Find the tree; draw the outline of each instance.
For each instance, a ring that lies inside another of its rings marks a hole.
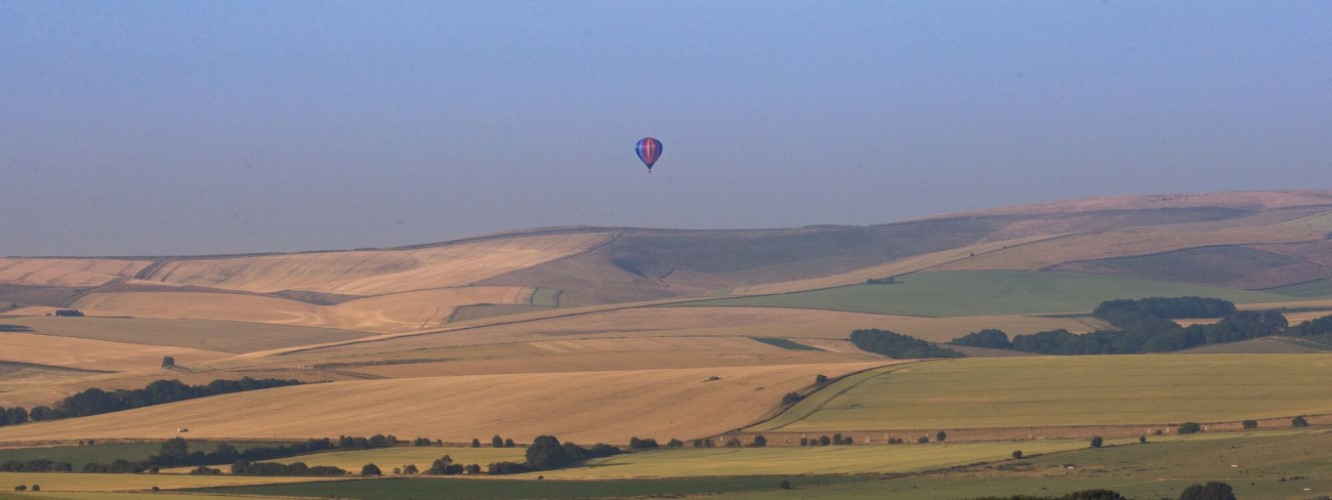
[[[1200,424],[1193,422],[1187,422],[1180,425],[1177,429],[1177,433],[1182,435],[1196,433],[1202,431]]]
[[[806,437],[802,437],[800,440],[800,446],[808,446],[809,444],[809,439]]]
[[[1138,442],[1141,444],[1143,444],[1147,443],[1147,437],[1144,435],[1143,435],[1138,438]]]
[[[1178,500],[1235,500],[1236,498],[1232,487],[1223,482],[1212,481],[1205,484],[1194,484],[1186,488],[1181,494]]]
[[[504,448],[512,448],[516,446],[514,441],[510,438],[506,438],[503,444]]]
[[[830,380],[827,376],[823,374],[816,375],[815,383],[819,385],[825,384]]]
[[[170,356],[164,356],[161,363],[161,368],[171,368],[175,366],[175,362],[174,357]]]
[[[494,435],[491,440],[491,444],[492,448],[504,448],[504,442],[500,435]]]
[[[1103,443],[1103,438],[1099,436],[1094,436],[1091,441],[1090,444],[1092,448],[1098,448],[1102,447]]]
[[[947,435],[946,432],[941,430],[936,435],[936,441],[939,442],[943,442],[947,439]]]
[[[675,449],[684,447],[684,443],[677,439],[673,438],[668,441],[665,448],[671,449]]]
[[[779,488],[783,490],[788,490],[792,489],[792,487],[789,481],[790,480],[782,480],[779,484]]]
[[[1297,428],[1306,427],[1309,425],[1306,419],[1302,416],[1297,416],[1291,420],[1292,426]]]
[[[471,447],[473,448],[477,448],[481,447],[481,444],[478,438],[474,438],[471,443]]]
[[[751,447],[766,447],[767,441],[765,437],[761,435],[756,435],[753,440]]]
[[[926,436],[920,436],[917,440],[918,445],[919,444],[926,444],[929,442],[929,438]]]
[[[824,435],[818,439],[818,446],[828,446],[832,444],[831,440],[828,436]]]
[[[526,452],[526,465],[536,470],[548,470],[557,469],[572,464],[573,460],[557,438],[553,436],[543,435],[537,437]]]
[[[27,486],[25,485],[18,485],[14,487],[14,491],[17,491],[22,492],[27,490]]]
[[[1015,459],[1019,459],[1023,457],[1023,452],[1020,450],[1016,450],[1012,452],[1011,456]]]
[[[1244,420],[1242,423],[1243,429],[1249,430],[1256,429],[1258,425],[1257,421],[1253,420]]]
[[[361,470],[361,476],[379,476],[383,474],[380,469],[376,464],[370,463],[363,466]]]
[[[659,444],[652,438],[640,439],[636,437],[632,437],[629,443],[629,448],[642,450],[649,449],[655,449],[659,447]]]
[[[466,474],[471,475],[476,475],[482,472],[481,465],[473,463],[466,466],[464,470]]]
[[[182,437],[175,437],[164,442],[161,446],[158,454],[169,461],[166,465],[172,465],[183,464],[183,461],[189,457],[188,443]]]
[[[403,465],[402,470],[403,474],[418,474],[420,469],[414,464],[408,464],[404,466]]]

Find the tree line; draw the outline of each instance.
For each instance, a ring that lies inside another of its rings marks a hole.
[[[126,410],[202,397],[300,384],[299,380],[285,379],[256,379],[245,377],[239,380],[215,380],[206,385],[189,386],[177,380],[160,380],[152,382],[142,389],[105,391],[97,388],[88,389],[64,398],[51,407],[38,405],[30,410],[20,407],[0,408],[0,426],[21,424],[29,422],[88,416]]]
[[[940,358],[950,358],[963,357],[961,353],[951,349],[943,348],[916,338],[884,330],[868,329],[853,331],[850,336],[852,343],[862,350],[897,359]]]
[[[972,333],[949,342],[954,345],[1004,349],[1041,354],[1072,355],[1097,354],[1133,354],[1153,352],[1172,352],[1205,345],[1234,342],[1278,334],[1287,331],[1288,323],[1279,311],[1252,312],[1236,310],[1233,303],[1218,299],[1195,297],[1151,298],[1139,300],[1122,299],[1103,302],[1093,311],[1094,316],[1114,326],[1116,330],[1099,330],[1079,335],[1061,329],[1011,337],[996,328]],[[1174,322],[1173,318],[1198,318],[1221,317],[1221,322],[1183,327]]]

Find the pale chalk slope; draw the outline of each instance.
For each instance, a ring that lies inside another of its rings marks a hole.
[[[406,331],[441,326],[457,306],[482,303],[501,304],[524,304],[530,297],[533,289],[522,287],[462,287],[389,294],[358,299],[331,306],[322,306],[299,301],[266,296],[234,293],[176,292],[144,292],[92,293],[78,300],[74,305],[86,314],[98,316],[129,316],[143,318],[220,320],[321,327],[384,333]]]
[[[573,233],[569,234],[509,237],[407,250],[375,250],[170,261],[154,271],[145,281],[265,293],[293,290],[355,295],[373,295],[416,290],[462,286],[490,277],[528,267],[577,253],[602,243],[611,237],[608,233]]]

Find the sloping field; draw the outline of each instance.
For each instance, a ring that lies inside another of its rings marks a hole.
[[[498,434],[524,443],[543,433],[582,443],[625,442],[633,435],[677,436],[683,439],[725,431],[762,418],[777,407],[783,394],[809,386],[818,373],[834,376],[879,365],[865,363],[665,370],[445,377],[340,382],[287,387],[211,397],[96,416],[0,428],[0,441],[106,438],[170,438],[179,427],[188,427],[193,438],[299,438],[320,436],[390,434],[401,436],[435,436],[451,442]]]
[[[281,357],[311,363],[323,358],[359,355],[424,357],[417,351],[483,344],[609,338],[700,337],[777,337],[803,339],[845,339],[855,329],[878,328],[904,332],[934,340],[946,340],[986,328],[1000,328],[1013,333],[1027,333],[1062,328],[1079,332],[1092,331],[1096,324],[1080,318],[1051,318],[1016,316],[984,316],[961,318],[923,318],[801,309],[732,307],[645,307],[575,315],[538,321],[479,327],[322,348]]]
[[[488,303],[526,303],[532,289],[517,287],[460,287],[389,294],[359,299],[328,306],[266,296],[233,293],[161,292],[92,293],[78,300],[74,305],[89,315],[171,319],[198,319],[224,321],[236,321],[368,331],[382,333],[415,330],[442,325],[456,307],[467,304]]]
[[[899,315],[939,317],[1089,312],[1104,300],[1161,296],[1201,296],[1221,298],[1239,303],[1254,303],[1288,301],[1292,298],[1277,294],[1076,273],[1005,271],[968,271],[964,272],[927,272],[901,276],[893,285],[860,285],[776,295],[716,299],[677,304],[681,306],[719,306],[805,308]]]
[[[62,317],[44,317],[21,317],[6,319],[6,323],[28,327],[36,334],[136,344],[177,347],[229,353],[240,353],[365,337],[366,333],[334,329],[257,324],[229,321],[148,319],[138,318]]]
[[[174,356],[178,364],[200,364],[231,356],[227,353],[180,347],[157,346],[24,333],[0,333],[0,360],[7,361],[39,364],[87,370],[141,372],[159,369],[163,356]]]
[[[101,285],[116,279],[129,278],[152,262],[143,260],[93,259],[33,258],[0,258],[0,283],[15,285],[50,287],[87,287]]]
[[[416,290],[465,286],[486,278],[528,267],[577,253],[602,243],[611,237],[608,233],[588,233],[506,237],[416,249],[332,252],[210,259],[174,260],[161,266],[144,281],[159,282],[266,293],[288,290],[298,290],[357,295],[373,295]]]
[[[1287,211],[1264,212],[1248,217],[1220,221],[1132,228],[1088,234],[1075,235],[1015,246],[942,265],[940,270],[976,270],[995,269],[1018,270],[1040,270],[1066,262],[1083,261],[1154,254],[1205,246],[1308,242],[1322,240],[1332,231],[1332,212],[1312,212],[1308,209],[1295,209]]]
[[[1321,266],[1296,257],[1239,246],[1222,246],[1189,249],[1152,255],[1069,263],[1053,267],[1055,271],[1081,272],[1244,289],[1268,289],[1332,277],[1332,268]]]
[[[402,378],[453,375],[574,372],[590,370],[631,370],[837,363],[879,361],[880,357],[856,349],[792,351],[737,337],[629,337],[577,340],[560,340],[430,348],[424,347],[391,351],[358,351],[336,356],[327,354],[287,356],[261,359],[265,367],[282,366],[330,367],[337,370],[387,378]]]
[[[909,429],[945,429],[1181,423],[1186,421],[1211,422],[1332,413],[1332,397],[1323,384],[1332,374],[1332,354],[1272,355],[1179,355],[982,358],[915,363],[878,370],[875,374],[850,377],[816,394],[832,394],[803,400],[780,417],[748,429],[755,431],[839,431]]]
[[[1224,208],[1254,212],[1304,206],[1332,206],[1332,190],[1287,190],[1283,191],[1262,191],[1164,194],[1098,197],[1009,206],[965,212],[950,213],[927,217],[921,220],[963,217],[1024,217],[1042,215],[1055,215],[1079,212],[1099,212],[1194,209],[1201,208]]]

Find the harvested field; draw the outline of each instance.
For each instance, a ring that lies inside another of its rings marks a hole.
[[[335,305],[323,306],[293,300],[255,295],[227,293],[155,292],[93,293],[76,302],[76,306],[89,315],[171,319],[199,319],[221,321],[234,321],[343,329],[384,333],[415,330],[442,325],[456,307],[467,304],[486,303],[526,303],[532,289],[520,287],[462,287],[389,294],[352,300]]]
[[[229,357],[228,353],[179,347],[158,346],[24,333],[0,333],[0,360],[24,363],[38,362],[47,365],[84,370],[128,372],[141,372],[158,370],[164,356],[174,356],[179,364],[202,364]]]
[[[102,285],[117,279],[128,279],[152,262],[144,260],[95,259],[40,258],[0,258],[0,283],[11,285],[19,285],[41,287],[89,287]]]
[[[178,427],[189,427],[194,438],[299,438],[319,436],[393,434],[400,436],[434,436],[454,442],[498,434],[526,443],[539,434],[551,434],[581,443],[627,441],[631,436],[649,433],[685,438],[718,433],[762,418],[775,410],[783,394],[810,386],[816,374],[838,375],[879,365],[866,363],[753,367],[445,377],[339,382],[279,388],[210,397],[83,418],[0,427],[0,441],[106,438],[174,438]]]
[[[125,343],[177,347],[231,353],[240,353],[365,337],[366,333],[332,329],[258,324],[229,321],[148,319],[142,318],[60,317],[23,317],[5,320],[9,324],[25,326],[37,334]]]
[[[528,267],[577,253],[600,244],[610,238],[609,233],[588,233],[504,237],[414,249],[332,252],[209,259],[174,260],[163,265],[144,280],[148,281],[267,293],[289,290],[297,290],[356,295],[373,295],[418,290],[465,286],[490,277]]]
[[[1164,355],[980,358],[914,363],[886,368],[848,378],[804,400],[778,418],[751,428],[755,431],[783,430],[796,432],[910,429],[952,429],[1053,426],[1124,425],[1161,425],[1188,421],[1213,422],[1332,413],[1332,398],[1321,384],[1332,372],[1332,354],[1273,355],[1174,355]],[[1199,389],[1220,386],[1224,392]]]

